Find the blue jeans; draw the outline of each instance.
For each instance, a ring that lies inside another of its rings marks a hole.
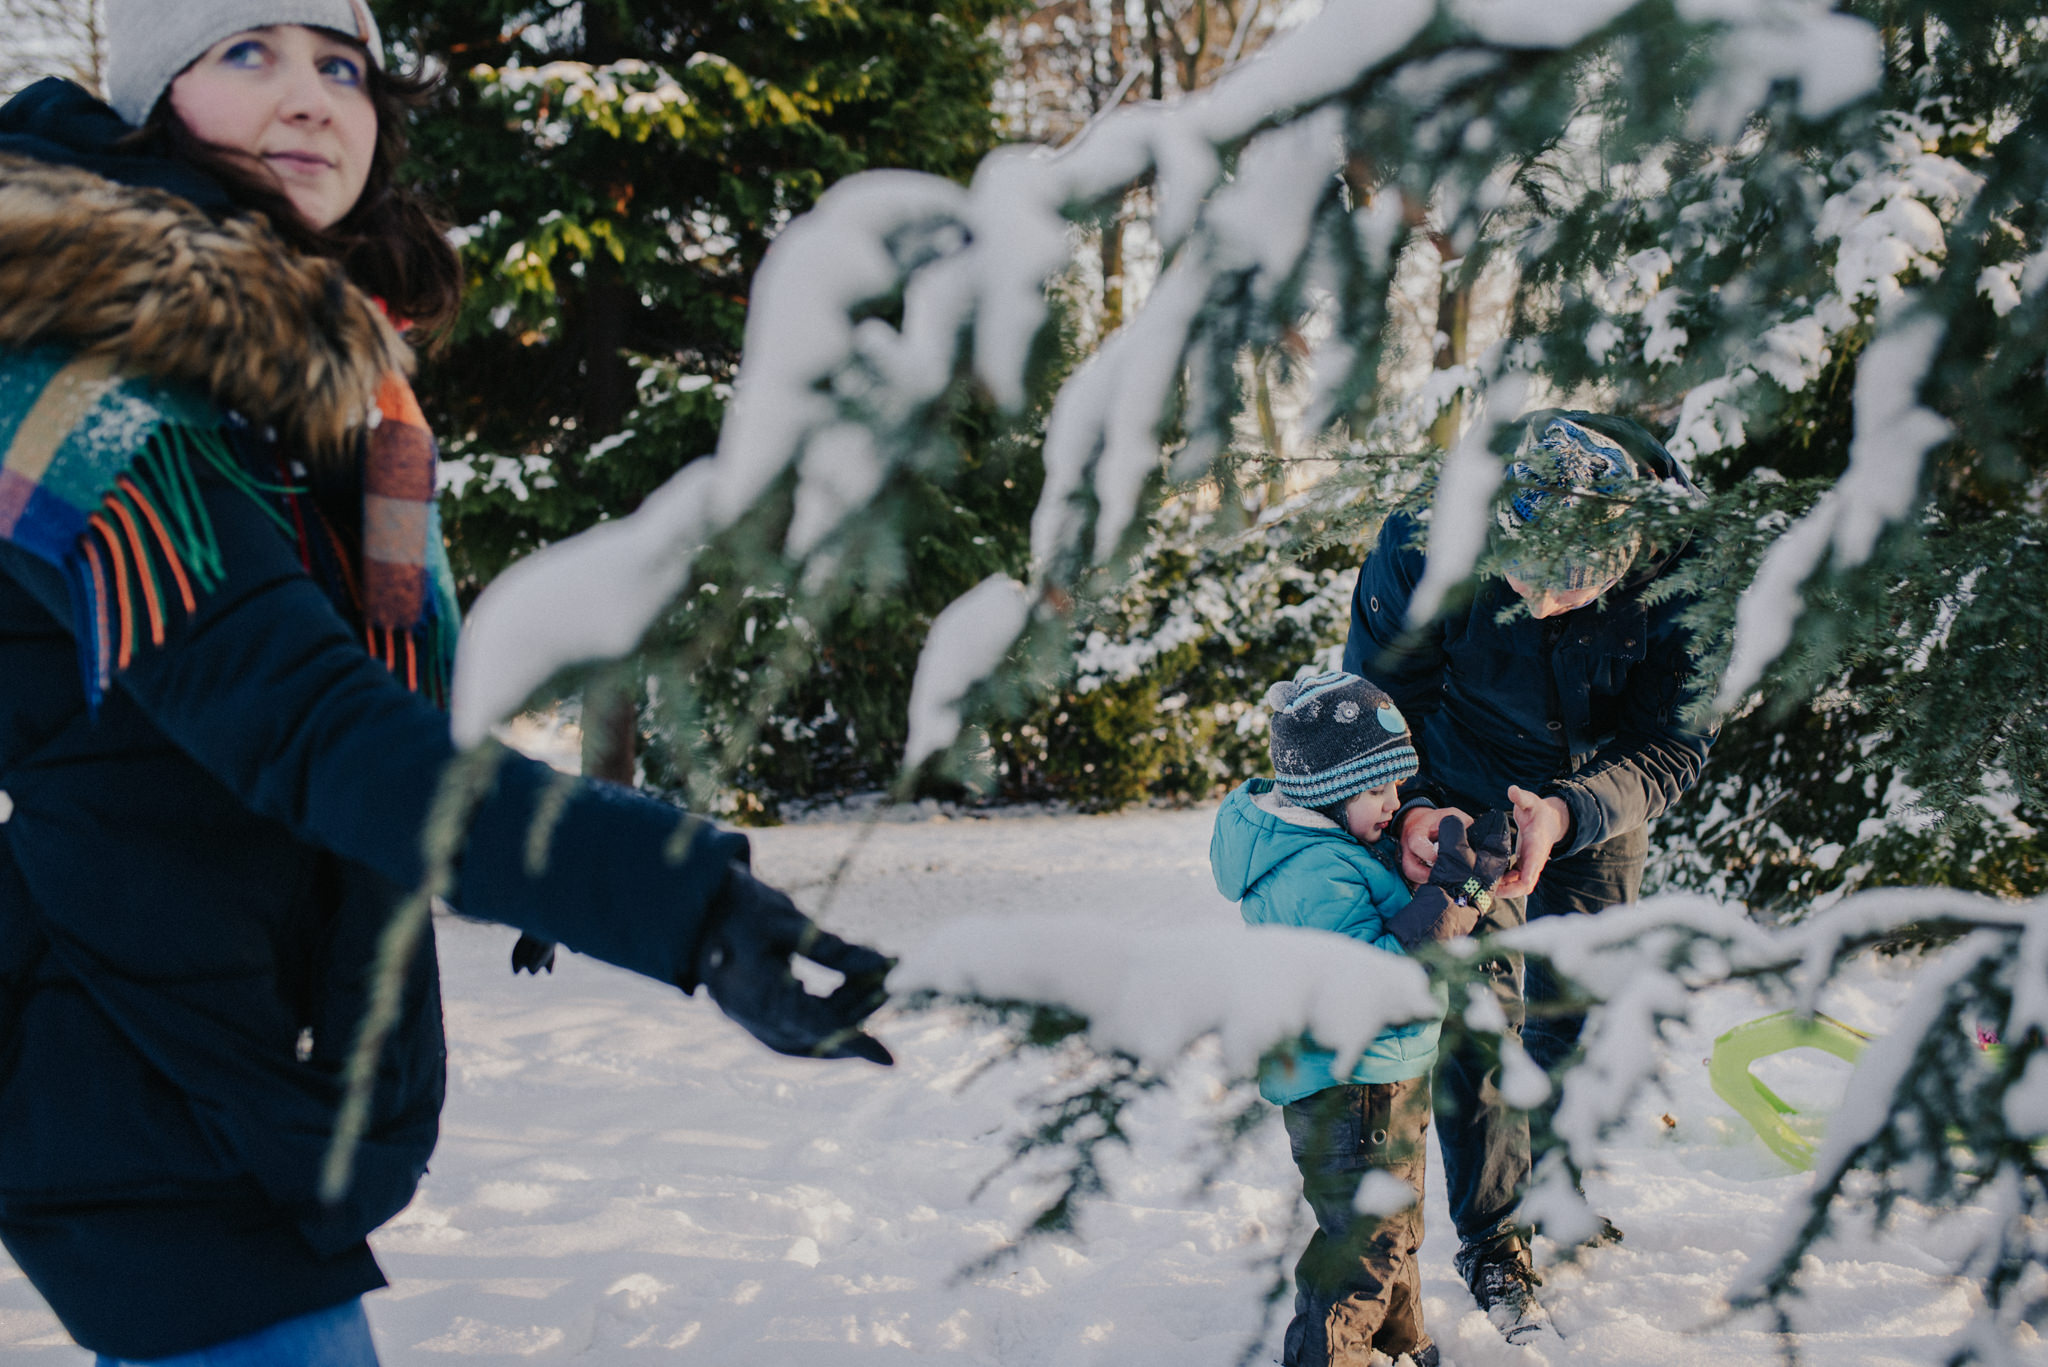
[[[1488,1245],[1513,1235],[1518,1204],[1531,1170],[1531,1116],[1508,1106],[1498,1093],[1499,1061],[1491,1044],[1469,1037],[1439,1056],[1434,1085],[1437,1126],[1452,1219],[1463,1245]],[[1648,847],[1647,829],[1639,828],[1547,865],[1537,886],[1526,899],[1502,900],[1482,923],[1482,930],[1498,931],[1548,916],[1596,912],[1638,899]],[[1524,963],[1517,954],[1486,965],[1511,1029],[1519,1034],[1531,1059],[1553,1076],[1574,1055],[1584,1015],[1544,1010],[1563,996],[1560,986],[1543,963]],[[1557,1098],[1557,1092],[1534,1116],[1546,1133]],[[1539,1012],[1537,1020],[1528,1021],[1525,1003]]]
[[[287,1320],[247,1336],[214,1346],[144,1363],[98,1356],[96,1367],[378,1367],[378,1361],[360,1298],[335,1307]]]

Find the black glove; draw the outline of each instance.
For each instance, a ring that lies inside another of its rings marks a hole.
[[[1469,834],[1462,820],[1445,816],[1438,829],[1438,854],[1427,883],[1416,891],[1408,906],[1388,920],[1388,928],[1408,949],[1425,942],[1439,942],[1471,934],[1493,903],[1492,891],[1513,864],[1517,831],[1510,812],[1488,811],[1475,820]]]
[[[513,948],[511,956],[512,971],[516,975],[523,971],[537,976],[544,971],[552,974],[557,946],[553,943],[522,933]]]
[[[883,1044],[859,1030],[860,1024],[887,1000],[884,980],[896,961],[866,947],[848,943],[820,928],[779,891],[757,881],[743,865],[734,863],[710,914],[696,953],[692,979],[678,984],[690,992],[701,980],[724,1013],[778,1053],[823,1058],[861,1057],[886,1066],[894,1061]],[[843,975],[845,980],[826,998],[809,994],[791,971],[790,959],[797,954]]]

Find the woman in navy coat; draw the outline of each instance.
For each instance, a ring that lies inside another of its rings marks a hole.
[[[409,355],[392,319],[430,324],[451,314],[460,273],[436,227],[394,183],[406,104],[422,87],[383,70],[380,38],[362,0],[113,0],[108,15],[110,109],[68,82],[44,81],[0,110],[0,1240],[79,1342],[109,1360],[161,1361],[226,1346],[278,1361],[374,1362],[358,1298],[383,1282],[364,1237],[409,1202],[435,1142],[445,1053],[430,929],[409,953],[344,1185],[322,1184],[387,927],[430,872],[422,841],[457,752],[440,701],[457,622],[433,511],[434,448],[404,377]],[[457,811],[444,895],[456,907],[692,991],[701,981],[729,1014],[783,1052],[889,1059],[858,1025],[880,1002],[887,959],[827,935],[747,871],[747,842],[629,789],[558,778],[540,765],[500,751]],[[789,972],[798,951],[848,975],[831,998],[808,995]]]

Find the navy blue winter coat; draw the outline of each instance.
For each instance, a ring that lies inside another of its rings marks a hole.
[[[51,566],[0,539],[0,1240],[80,1344],[111,1356],[148,1359],[187,1351],[347,1300],[383,1283],[364,1236],[408,1202],[434,1145],[444,1080],[444,1045],[431,937],[411,964],[399,1025],[384,1050],[369,1128],[346,1199],[323,1206],[316,1189],[378,940],[399,897],[422,880],[421,832],[443,771],[456,755],[445,715],[394,680],[254,499],[208,474],[203,499],[218,537],[225,580],[118,677],[96,717],[87,709],[67,583]],[[694,982],[693,958],[707,914],[730,892],[746,842],[624,788],[578,782],[542,873],[530,872],[525,852],[537,801],[557,778],[542,766],[507,754],[469,829],[452,898],[457,907],[667,982]],[[0,209],[0,258],[27,250],[19,231],[122,231],[118,213],[89,224],[19,225]],[[12,334],[82,301],[0,297]],[[264,279],[237,278],[233,286],[261,308]]]
[[[1595,605],[1540,621],[1523,612],[1504,624],[1496,619],[1518,599],[1502,580],[1488,579],[1470,598],[1427,625],[1415,639],[1404,639],[1409,605],[1425,564],[1413,516],[1400,512],[1387,519],[1356,581],[1344,667],[1385,687],[1411,722],[1422,767],[1416,778],[1402,785],[1403,796],[1476,811],[1507,808],[1509,785],[1562,798],[1572,814],[1571,831],[1553,855],[1561,858],[1645,825],[1697,782],[1713,739],[1713,728],[1684,720],[1683,704],[1698,687],[1689,634],[1677,619],[1689,601],[1676,595],[1653,605],[1645,599],[1651,584],[1689,552],[1686,547],[1644,549],[1620,584]],[[1641,429],[1574,413],[1621,442],[1647,477],[1689,482],[1675,460]]]

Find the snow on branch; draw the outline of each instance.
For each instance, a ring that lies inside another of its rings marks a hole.
[[[1480,414],[1445,459],[1432,512],[1424,573],[1412,596],[1409,612],[1410,625],[1425,623],[1434,616],[1446,593],[1465,578],[1485,548],[1493,517],[1493,500],[1503,476],[1503,464],[1491,447],[1499,427],[1522,412],[1529,386],[1528,376],[1510,375],[1489,386]]]
[[[1581,1060],[1567,1069],[1553,1127],[1563,1146],[1542,1165],[1522,1210],[1563,1245],[1598,1228],[1571,1176],[1600,1166],[1603,1139],[1641,1109],[1641,1092],[1657,1082],[1660,1032],[1688,1019],[1700,989],[1742,978],[1780,989],[1810,1012],[1820,989],[1851,957],[1904,935],[1960,935],[1918,972],[1909,1000],[1857,1064],[1816,1161],[1816,1184],[1764,1246],[1751,1252],[1732,1299],[1738,1305],[1769,1303],[1790,1292],[1808,1253],[1848,1202],[1874,1200],[1881,1219],[1900,1195],[1951,1207],[1969,1199],[1990,1205],[1994,1218],[1975,1227],[1956,1272],[1981,1281],[1987,1303],[1969,1334],[1989,1345],[2026,1315],[2041,1286],[2018,1275],[2045,1258],[2032,1233],[2048,1211],[2048,1175],[2035,1148],[2048,1132],[2048,897],[2020,904],[1949,890],[1896,888],[1856,894],[1792,927],[1765,928],[1738,906],[1695,895],[1666,895],[1595,915],[1545,918],[1431,963],[1433,971],[1468,1008],[1445,1028],[1500,1035],[1508,1026],[1479,966],[1502,950],[1545,957],[1571,989],[1592,1000]],[[1339,1053],[1338,1072],[1389,1024],[1435,1016],[1441,1008],[1422,964],[1328,932],[1271,927],[1141,933],[1120,929],[1101,915],[1041,920],[982,918],[958,921],[907,955],[892,984],[901,993],[934,993],[984,1007],[1052,1007],[1080,1018],[1095,1050],[1131,1062],[1119,1076],[1126,1101],[1145,1077],[1163,1076],[1198,1039],[1215,1036],[1232,1077],[1252,1078],[1263,1060],[1307,1034]],[[1504,1093],[1525,1107],[1544,1099],[1543,1074],[1514,1080],[1515,1040],[1503,1037]],[[1985,1056],[1978,1031],[2002,1040],[2003,1055]],[[1873,1183],[1846,1187],[1850,1172],[1866,1173]],[[1113,1112],[1116,1096],[1094,1099]]]
[[[1023,630],[1032,606],[1023,586],[1006,576],[991,576],[944,609],[937,618],[920,657],[912,688],[905,765],[909,770],[953,743],[962,727],[961,705],[972,685],[991,674]]]
[[[1216,1033],[1235,1074],[1250,1077],[1262,1056],[1306,1032],[1344,1057],[1353,1057],[1385,1026],[1438,1014],[1421,964],[1328,932],[1272,927],[1233,927],[1208,933],[1124,931],[1098,916],[1020,921],[964,918],[907,955],[892,984],[900,992],[930,991],[967,999],[1032,1002],[1064,1008],[1088,1019],[1093,1042],[1163,1072],[1194,1040]],[[1594,915],[1544,918],[1482,943],[1474,963],[1492,949],[1539,955],[1600,1005],[1589,1020],[1584,1059],[1566,1078],[1554,1127],[1582,1169],[1597,1165],[1601,1138],[1630,1115],[1637,1092],[1654,1077],[1660,1025],[1685,1018],[1695,990],[1736,978],[1767,978],[1793,983],[1798,1008],[1808,1012],[1839,963],[1869,945],[1939,921],[2005,942],[2018,936],[2013,1005],[2003,1024],[2006,1039],[2048,1027],[2048,976],[2035,982],[2026,969],[2048,967],[2048,899],[2016,904],[1948,889],[1900,888],[1860,892],[1792,927],[1772,930],[1750,919],[1742,907],[1695,894],[1669,894]],[[1506,1020],[1466,1013],[1468,1026],[1498,1034]],[[1898,1088],[1871,1087],[1875,1106],[1887,1106]],[[1910,1012],[1894,1034],[1914,1034]],[[2048,1113],[2048,1095],[2026,1102]],[[1930,1014],[1918,1032],[1936,1027]]]
[[[1120,929],[1100,915],[1026,920],[988,917],[958,919],[906,956],[890,981],[896,993],[929,991],[975,1001],[1044,1003],[1064,1007],[1089,1020],[1089,1036],[1098,1049],[1128,1054],[1153,1071],[1163,1073],[1199,1038],[1219,1036],[1226,1065],[1235,1076],[1251,1077],[1265,1054],[1308,1033],[1336,1055],[1339,1074],[1389,1025],[1434,1017],[1440,1010],[1420,963],[1329,932],[1278,926],[1229,926],[1210,931],[1137,932]]]
[[[1690,991],[1735,977],[1776,977],[1793,983],[1796,1009],[1811,1013],[1837,964],[1859,949],[1936,921],[1975,928],[2002,937],[2023,936],[2021,960],[2048,961],[2048,899],[2016,904],[1949,888],[1882,888],[1857,893],[1793,926],[1773,930],[1750,920],[1741,907],[1694,894],[1668,894],[1592,916],[1544,918],[1502,935],[1499,943],[1509,950],[1542,955],[1585,992],[1606,1004],[1588,1025],[1586,1060],[1565,1082],[1556,1128],[1582,1166],[1596,1161],[1599,1136],[1624,1118],[1635,1089],[1650,1079],[1654,1066],[1651,1045],[1659,1020],[1682,1018]],[[2019,976],[2007,1029],[2013,1039],[2048,1024],[2048,982],[2032,983]]]
[[[1944,319],[1906,309],[1881,331],[1861,359],[1854,390],[1854,433],[1848,470],[1834,488],[1768,550],[1753,582],[1739,598],[1732,656],[1716,704],[1725,710],[1735,707],[1790,644],[1803,601],[1798,590],[1831,552],[1837,566],[1853,567],[1868,559],[1884,526],[1904,518],[1918,497],[1922,464],[1928,452],[1951,434],[1949,422],[1920,403],[1919,393],[1947,331]]]
[[[711,531],[706,505],[714,472],[707,463],[689,467],[653,493],[633,517],[607,522],[509,566],[476,601],[459,637],[451,700],[452,727],[457,743],[470,748],[484,741],[497,721],[512,714],[558,670],[578,661],[614,658],[630,652],[653,619],[683,587],[697,546]]]
[[[1141,182],[1150,184],[1167,267],[1143,309],[1071,378],[1053,406],[1044,454],[1048,476],[1032,525],[1031,597],[1038,600],[1119,547],[1162,460],[1164,434],[1177,422],[1189,435],[1176,470],[1194,474],[1229,441],[1238,398],[1185,379],[1229,374],[1240,347],[1286,334],[1319,298],[1383,298],[1412,187],[1366,194],[1394,165],[1365,170],[1387,151],[1423,158],[1413,176],[1454,180],[1492,154],[1440,139],[1430,151],[1386,147],[1353,116],[1382,99],[1412,125],[1480,85],[1511,56],[1590,45],[1652,0],[1338,0],[1206,89],[1171,104],[1118,108],[1061,151],[1008,147],[989,155],[967,187],[903,170],[862,173],[839,183],[773,244],[754,283],[742,365],[716,454],[626,520],[542,550],[486,590],[464,645],[455,699],[457,732],[471,742],[565,666],[618,653],[645,631],[702,546],[793,474],[794,516],[782,550],[798,562],[832,554],[834,537],[885,488],[890,470],[934,449],[956,381],[969,373],[1004,408],[1026,404],[1030,360],[1048,320],[1047,286],[1070,264],[1076,223],[1089,223]],[[1783,40],[1827,28],[1831,37],[1869,26],[1810,5],[1744,0],[1687,0],[1686,19],[1719,28],[1727,63],[1752,63],[1753,49],[1775,37],[1769,81],[1741,86],[1723,103],[1746,117],[1783,77],[1798,81],[1808,113],[1830,109],[1876,82],[1869,42],[1803,45]],[[1319,414],[1374,383],[1378,305],[1368,305],[1314,359],[1347,373],[1315,376]],[[1444,572],[1464,564],[1471,520],[1462,495],[1442,517]],[[1490,455],[1473,448],[1465,485],[1479,489]],[[1478,197],[1458,191],[1453,212],[1471,218]]]
[[[1872,1200],[1881,1219],[1902,1195],[1948,1207],[1973,1199],[1992,1206],[1993,1218],[1975,1230],[1955,1269],[1984,1287],[1984,1305],[1966,1338],[1999,1349],[1981,1360],[2001,1361],[2015,1325],[2039,1308],[2043,1251],[2033,1232],[2048,1209],[2048,1176],[2037,1147],[2048,1129],[2048,897],[2018,904],[1946,889],[1892,888],[1856,894],[1790,928],[1765,930],[1735,908],[1694,896],[1666,896],[1597,916],[1546,918],[1500,937],[1501,945],[1544,957],[1599,1005],[1588,1018],[1583,1059],[1568,1072],[1554,1125],[1570,1163],[1550,1161],[1540,1171],[1525,1209],[1562,1241],[1591,1230],[1593,1220],[1570,1175],[1598,1165],[1601,1136],[1624,1123],[1657,1070],[1654,1042],[1664,1024],[1684,1021],[1696,989],[1738,977],[1789,984],[1797,1009],[1811,1013],[1831,976],[1849,957],[1890,939],[1961,934],[1917,974],[1909,1000],[1857,1063],[1816,1158],[1814,1187],[1754,1254],[1730,1295],[1734,1306],[1765,1304],[1792,1291],[1808,1254],[1844,1203]],[[1852,1189],[1846,1180],[1859,1171],[1875,1181]],[[1986,1055],[1983,1040],[2000,1041],[2001,1054]]]
[[[1798,83],[1800,117],[1818,120],[1876,87],[1884,56],[1879,30],[1858,17],[1832,13],[1828,0],[1782,3],[1775,0],[1678,0],[1680,16],[1692,22],[1724,22],[1731,26],[1723,39],[1716,79],[1693,107],[1692,120],[1697,131],[1724,142],[1738,137],[1751,112],[1765,103],[1772,85],[1783,80]]]
[[[1927,1035],[1941,1027],[1953,1028],[1951,993],[1971,972],[2008,954],[2008,937],[1990,929],[1975,931],[1916,978],[1910,998],[1892,1020],[1892,1028],[1872,1043],[1857,1063],[1841,1106],[1831,1118],[1815,1159],[1816,1184],[1824,1189],[1840,1183],[1863,1148],[1873,1143],[1892,1120],[1899,1096],[1906,1090],[1909,1072],[1920,1062]],[[1766,1256],[1754,1259],[1737,1280],[1730,1294],[1737,1301],[1755,1298],[1781,1270],[1812,1217],[1812,1211],[1799,1209],[1789,1213]]]
[[[625,520],[656,524],[590,549],[574,538],[530,556],[528,574],[503,577],[484,593],[464,647],[467,672],[491,677],[456,691],[457,731],[474,739],[560,668],[592,657],[599,641],[636,640],[661,605],[615,599],[589,569],[616,549],[628,555],[611,580],[641,571],[640,546],[669,539],[685,562],[694,543],[733,522],[790,467],[801,466],[792,551],[806,554],[881,486],[882,464],[916,449],[916,430],[964,360],[1003,406],[1023,405],[1030,351],[1047,319],[1046,284],[1068,264],[1072,222],[1143,176],[1156,178],[1162,232],[1170,246],[1194,231],[1206,206],[1220,214],[1202,250],[1055,407],[1046,493],[1033,527],[1041,561],[1081,531],[1066,504],[1098,466],[1112,473],[1100,492],[1097,549],[1113,544],[1136,509],[1137,487],[1159,457],[1158,435],[1198,313],[1219,272],[1289,272],[1308,234],[1307,216],[1332,184],[1343,150],[1330,116],[1276,131],[1246,153],[1235,192],[1209,204],[1225,170],[1218,148],[1240,144],[1281,114],[1329,100],[1413,39],[1434,14],[1427,0],[1338,3],[1209,89],[1172,107],[1142,106],[1104,119],[1067,150],[1003,148],[986,159],[967,190],[939,177],[896,171],[862,173],[839,183],[773,244],[755,281],[740,374],[709,478],[686,470],[693,510],[670,498]],[[557,634],[528,628],[538,614],[574,607],[579,617],[608,619],[606,627]],[[904,307],[899,328],[871,313],[900,290]],[[578,582],[540,593],[558,564]],[[1279,224],[1270,216],[1274,198],[1293,205]]]

